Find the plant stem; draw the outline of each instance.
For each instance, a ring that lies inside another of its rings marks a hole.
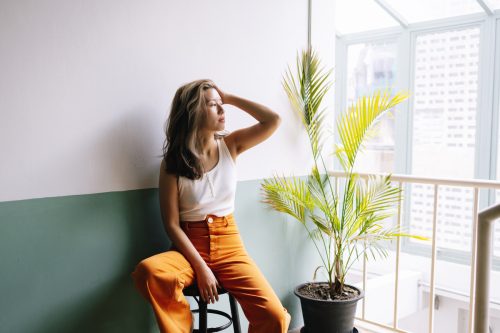
[[[327,261],[328,265],[324,266],[327,268],[328,274],[328,280],[330,286],[332,282],[331,272],[333,271],[333,266],[331,262],[331,235],[329,235],[329,241],[328,248],[324,240],[323,232],[321,231],[320,235],[322,240],[324,249],[325,249],[325,253],[327,257]],[[328,200],[322,184],[320,184],[320,188],[326,205],[328,206]],[[310,139],[309,142],[314,156],[314,149],[309,131],[307,131],[308,135]],[[314,160],[315,166],[319,174],[318,162],[317,164],[317,159],[315,156]],[[329,220],[331,219],[330,216],[326,215],[326,213],[324,213],[326,218]],[[322,159],[322,157],[321,153],[318,154],[320,155]],[[323,165],[324,167],[324,162]]]

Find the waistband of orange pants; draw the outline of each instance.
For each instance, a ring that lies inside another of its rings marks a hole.
[[[231,213],[224,216],[219,216],[212,214],[207,214],[205,218],[206,219],[201,220],[191,221],[180,221],[181,226],[182,225],[189,225],[199,223],[207,223],[209,224],[214,223],[221,222],[234,219],[234,217],[233,213]]]

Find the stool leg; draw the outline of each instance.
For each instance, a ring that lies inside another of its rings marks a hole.
[[[201,300],[200,299],[199,306],[199,332],[202,333],[207,333],[207,303]]]
[[[229,293],[229,297],[231,312],[231,317],[232,317],[234,333],[241,333],[241,330],[239,317],[238,306],[236,301],[234,297],[230,294]]]

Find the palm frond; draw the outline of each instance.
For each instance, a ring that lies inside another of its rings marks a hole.
[[[328,229],[320,222],[317,224],[315,223],[317,227],[316,229],[312,229],[310,233],[310,237],[318,241],[322,241],[323,232],[324,233],[328,234]],[[319,223],[319,227],[318,225]]]
[[[354,201],[356,206],[355,215],[349,220],[350,224],[347,228],[346,232],[346,236],[350,238],[356,233],[362,234],[371,231],[370,227],[379,221],[381,221],[394,214],[394,206],[399,203],[400,199],[401,189],[391,185],[391,175],[378,175],[374,176],[370,176],[366,182],[361,181],[355,189],[355,195],[356,199]]]
[[[337,200],[334,194],[328,188],[327,184],[329,180],[327,174],[320,175],[318,168],[314,166],[311,171],[310,175],[308,177],[308,181],[307,183],[313,206],[319,208],[324,214],[328,221],[329,228],[335,228],[339,223],[337,216]]]
[[[311,208],[311,203],[310,196],[306,182],[298,178],[294,177],[289,179],[275,175],[274,174],[273,178],[265,179],[261,185],[264,199],[261,201],[266,204],[267,204],[277,211],[285,213],[295,218],[303,224],[306,224],[306,211]]]
[[[326,108],[316,112],[314,116],[311,120],[310,125],[306,129],[308,135],[311,140],[312,150],[314,159],[317,159],[322,149],[323,145],[323,132],[322,125],[324,121],[326,114]]]
[[[346,184],[344,188],[344,191],[342,204],[341,217],[340,233],[342,236],[345,232],[353,222],[352,222],[355,218],[356,214],[355,203],[356,203],[355,199],[356,189],[359,182],[359,175],[356,173],[350,173],[346,180]]]
[[[320,66],[319,58],[312,48],[308,48],[302,52],[302,57],[297,57],[296,66],[297,77],[295,78],[290,67],[283,77],[282,85],[295,111],[298,115],[305,127],[311,143],[313,155],[316,160],[322,147],[322,125],[325,114],[325,110],[319,110],[321,103],[331,86],[331,82],[328,80],[331,74],[331,70],[326,70]]]
[[[328,220],[315,214],[311,214],[311,219],[317,228],[316,230],[317,230],[323,233],[328,237],[331,237],[332,235],[333,230],[330,228],[330,224]]]
[[[356,157],[367,137],[374,133],[370,132],[374,125],[380,121],[382,115],[386,113],[393,107],[408,97],[408,93],[398,93],[391,98],[388,90],[384,92],[376,92],[371,96],[364,96],[359,98],[354,105],[350,105],[347,112],[340,116],[337,127],[341,144],[336,146],[335,153],[345,171],[349,171],[353,168]]]

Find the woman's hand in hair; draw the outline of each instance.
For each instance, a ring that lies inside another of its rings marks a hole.
[[[220,96],[223,104],[229,103],[228,102],[228,96],[230,95],[224,92],[214,83],[213,84],[213,85],[216,90]]]
[[[205,302],[209,304],[219,300],[217,288],[220,286],[212,271],[207,265],[202,265],[204,266],[196,271],[196,278],[201,297]]]

